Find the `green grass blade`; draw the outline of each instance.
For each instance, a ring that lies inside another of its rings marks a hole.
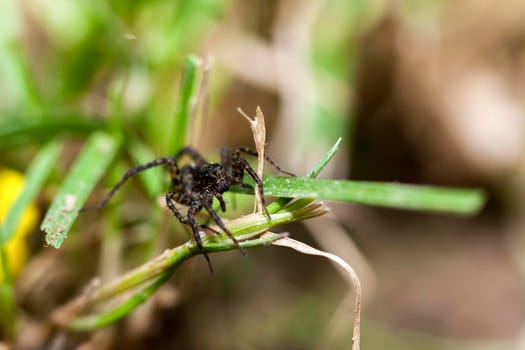
[[[466,189],[446,188],[390,183],[330,180],[323,179],[280,177],[264,177],[264,194],[277,197],[312,198],[324,200],[344,201],[393,208],[430,211],[435,211],[462,214],[474,214],[480,210],[485,201],[484,193],[480,190],[474,189]]]
[[[316,178],[322,170],[334,156],[335,154],[338,150],[342,141],[342,137],[339,137],[336,142],[332,147],[322,158],[316,166],[316,167],[311,170],[311,171],[307,173],[306,177],[309,178]]]
[[[198,78],[198,70],[201,65],[201,59],[195,56],[191,55],[186,60],[182,77],[181,92],[177,106],[177,109],[174,123],[173,136],[171,140],[170,152],[176,152],[186,145],[186,138],[189,121],[191,114],[193,97]]]
[[[96,132],[89,139],[73,165],[72,169],[60,189],[46,215],[40,228],[46,232],[46,243],[55,247],[59,248],[66,236],[79,212],[93,188],[108,167],[116,152],[120,142],[106,133]]]
[[[389,183],[331,180],[315,178],[337,152],[342,139],[338,139],[334,145],[324,156],[314,169],[302,178],[268,176],[264,178],[264,194],[269,196],[282,197],[266,207],[271,214],[278,211],[289,202],[290,198],[301,198],[305,202],[301,202],[302,205],[314,199],[342,201],[393,208],[427,211],[434,211],[458,214],[474,214],[480,210],[485,201],[485,195],[481,190],[473,189],[446,188]],[[250,192],[235,186],[231,191],[246,193]],[[250,183],[252,179],[246,178],[246,182]]]
[[[0,246],[3,246],[13,235],[25,210],[34,199],[41,189],[50,172],[53,169],[60,152],[60,144],[57,142],[51,142],[42,148],[42,149],[36,156],[30,165],[27,171],[24,186],[20,194],[10,208],[6,216],[4,223],[0,232]]]

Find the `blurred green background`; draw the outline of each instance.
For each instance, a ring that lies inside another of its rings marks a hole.
[[[56,139],[64,145],[60,158],[49,166],[51,177],[36,203],[44,214],[81,146],[94,130],[106,130],[123,141],[118,156],[90,201],[97,202],[131,165],[173,153],[173,130],[181,86],[181,75],[188,55],[196,55],[209,70],[206,99],[199,123],[191,124],[190,143],[215,160],[220,146],[252,145],[250,127],[236,111],[237,106],[252,114],[259,105],[267,116],[268,152],[286,169],[304,175],[341,135],[344,145],[322,177],[459,186],[481,186],[490,194],[489,204],[479,216],[464,218],[328,203],[334,213],[304,224],[284,227],[295,238],[338,254],[354,266],[363,283],[362,349],[524,349],[524,226],[525,166],[523,155],[525,136],[525,4],[520,0],[506,0],[497,5],[490,1],[385,0],[111,1],[74,1],[0,0],[0,166],[24,173],[38,149]],[[155,202],[163,184],[145,190],[136,180],[103,212],[82,214],[61,251],[44,246],[43,234],[36,227],[27,239],[30,253],[25,270],[16,278],[15,295],[21,316],[11,339],[19,349],[71,348],[290,349],[350,349],[352,324],[347,284],[327,261],[274,248],[251,250],[247,259],[235,251],[211,256],[217,273],[211,278],[202,259],[193,259],[145,305],[114,327],[87,334],[65,334],[51,328],[48,316],[55,308],[79,293],[96,274],[106,280],[189,238]],[[238,197],[232,216],[251,211],[251,198]]]

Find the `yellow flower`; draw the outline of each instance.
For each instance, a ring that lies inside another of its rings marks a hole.
[[[14,278],[20,273],[26,262],[28,254],[28,250],[26,238],[36,224],[38,216],[38,211],[35,205],[31,204],[24,212],[14,234],[6,245],[7,258],[10,271]],[[0,169],[0,224],[3,224],[8,211],[22,190],[24,183],[24,179],[23,175],[15,171],[6,169]],[[3,281],[3,273],[2,262],[0,259],[0,281]]]

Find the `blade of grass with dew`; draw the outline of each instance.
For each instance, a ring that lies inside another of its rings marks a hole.
[[[486,199],[483,191],[478,189],[450,188],[391,183],[314,179],[333,157],[340,146],[341,138],[339,138],[332,148],[328,151],[317,165],[305,177],[301,178],[268,176],[264,178],[264,194],[269,196],[282,197],[267,207],[270,213],[277,212],[293,198],[330,200],[351,202],[392,208],[440,212],[467,215],[475,214],[481,209]],[[241,189],[235,188],[234,191],[245,192]]]
[[[458,214],[475,214],[480,210],[485,201],[485,196],[482,190],[476,189],[452,188],[389,183],[334,180],[305,178],[280,177],[270,176],[264,178],[264,194],[269,196],[303,198],[351,202],[392,208],[444,212]]]
[[[88,140],[81,152],[77,157],[73,165],[71,170],[52,203],[42,223],[41,228],[46,234],[46,243],[58,249],[66,237],[72,225],[89,194],[105,171],[114,157],[120,144],[119,140],[103,132],[95,132]]]
[[[172,152],[176,152],[185,146],[188,126],[190,117],[192,113],[192,105],[194,93],[198,80],[198,70],[201,65],[201,59],[191,54],[186,60],[182,76],[181,91],[177,107],[170,147],[169,150]]]

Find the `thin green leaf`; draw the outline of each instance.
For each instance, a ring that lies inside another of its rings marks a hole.
[[[173,136],[171,140],[171,144],[170,151],[175,152],[182,148],[187,141],[186,138],[189,121],[191,114],[193,97],[198,78],[198,70],[201,65],[201,59],[195,56],[191,55],[186,60],[182,77],[181,92],[179,99],[174,123]]]
[[[0,246],[3,246],[13,235],[25,210],[34,199],[39,192],[57,160],[61,148],[59,142],[51,142],[45,146],[36,156],[29,166],[26,175],[24,187],[15,201],[10,208],[7,214],[0,233]]]
[[[460,214],[474,214],[480,210],[485,201],[484,193],[477,189],[461,189],[411,185],[392,183],[368,182],[286,177],[274,177],[270,176],[264,178],[264,194],[277,197],[312,198],[324,200],[344,201],[386,207],[404,209],[446,212]]]
[[[310,178],[316,178],[322,170],[334,156],[335,154],[338,150],[342,141],[342,137],[339,137],[336,142],[332,147],[322,158],[319,162],[311,171],[307,173],[305,177]]]
[[[96,132],[89,139],[74,164],[71,171],[61,187],[46,215],[40,228],[46,232],[46,243],[58,249],[66,237],[74,221],[92,189],[108,167],[116,152],[120,142],[113,137],[105,133],[100,132]]]

